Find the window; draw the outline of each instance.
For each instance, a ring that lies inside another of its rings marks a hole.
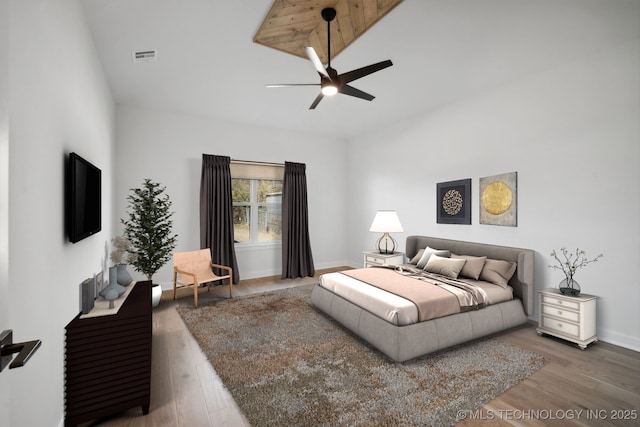
[[[232,178],[234,229],[235,242],[242,244],[256,244],[281,242],[281,226],[282,222],[281,213],[282,181],[278,180]]]

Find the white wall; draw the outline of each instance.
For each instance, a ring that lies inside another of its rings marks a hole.
[[[120,219],[126,216],[128,189],[140,186],[146,177],[164,185],[173,203],[174,231],[178,236],[176,251],[200,249],[199,224],[199,196],[202,153],[229,156],[233,159],[282,163],[286,161],[305,163],[307,176],[310,236],[316,269],[343,265],[346,261],[346,247],[344,243],[346,234],[346,148],[343,142],[328,139],[206,119],[119,106],[117,110],[117,142],[116,159],[118,171],[115,182],[116,200],[114,200],[116,231],[122,233]],[[241,248],[236,251],[241,280],[281,274],[281,246],[277,245],[258,248]],[[154,277],[154,282],[159,283],[166,289],[171,288],[172,267],[170,261]],[[135,278],[144,277],[132,271]]]
[[[7,304],[9,292],[8,279],[9,264],[8,243],[8,236],[9,230],[8,221],[9,185],[8,181],[9,177],[8,114],[8,79],[9,69],[8,65],[9,45],[8,39],[9,33],[9,0],[0,0],[0,332],[9,327]],[[10,408],[8,387],[0,386],[0,413],[9,414]]]
[[[403,249],[405,236],[417,234],[529,248],[536,250],[536,288],[555,287],[562,278],[561,273],[546,267],[552,262],[549,255],[552,249],[580,247],[593,256],[604,252],[604,259],[577,273],[576,278],[585,293],[598,295],[597,332],[602,340],[640,351],[640,262],[640,220],[640,94],[639,36],[636,28],[636,38],[580,58],[569,58],[563,65],[539,74],[522,76],[521,80],[435,111],[382,132],[364,136],[349,145],[349,261],[354,264],[362,262],[360,252],[365,248],[373,248],[376,236],[367,231],[377,209],[396,209],[406,232],[396,235]],[[518,171],[518,227],[479,225],[479,177]],[[452,225],[436,224],[435,183],[472,177],[472,225]]]
[[[61,422],[63,416],[64,380],[64,326],[79,313],[79,283],[99,271],[106,238],[111,235],[112,158],[115,111],[113,103],[87,27],[82,8],[77,0],[11,0],[9,8],[9,88],[8,111],[10,124],[9,137],[9,219],[8,324],[1,327],[13,329],[15,342],[36,339],[42,340],[42,346],[23,368],[2,371],[0,375],[2,387],[8,385],[10,397],[10,413],[3,412],[1,425],[20,426],[54,426]],[[74,150],[103,170],[103,232],[75,244],[69,243],[64,231],[64,166],[68,153]]]

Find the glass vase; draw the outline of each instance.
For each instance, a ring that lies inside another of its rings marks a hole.
[[[565,278],[559,283],[558,287],[561,294],[569,296],[579,296],[581,289],[577,281],[572,278]]]

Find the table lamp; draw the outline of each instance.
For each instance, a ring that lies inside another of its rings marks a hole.
[[[384,254],[393,254],[397,246],[396,241],[391,237],[389,233],[394,232],[402,232],[404,231],[397,215],[396,211],[386,210],[381,210],[377,212],[370,229],[371,232],[381,232],[384,234],[376,241],[376,247],[379,253]]]

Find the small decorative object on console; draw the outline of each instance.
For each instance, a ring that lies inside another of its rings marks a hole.
[[[132,277],[126,269],[127,265],[128,264],[118,264],[116,265],[117,273],[116,275],[117,279],[117,283],[123,286],[127,286],[131,284],[133,282],[133,278]]]
[[[571,253],[564,247],[560,248],[561,258],[554,249],[550,254],[556,261],[558,265],[549,265],[550,268],[562,270],[565,276],[558,286],[559,290],[563,295],[576,296],[580,294],[581,289],[578,283],[574,280],[573,276],[578,269],[596,261],[605,255],[600,254],[593,259],[589,260],[586,255],[585,251],[578,248],[576,249],[575,253]]]
[[[113,301],[121,296],[127,289],[117,283],[117,267],[114,266],[109,269],[109,285],[102,290],[99,295],[109,301],[109,308],[115,307]]]
[[[81,313],[85,314],[89,313],[94,306],[96,286],[95,282],[97,278],[94,276],[93,278],[89,278],[81,283]]]
[[[110,256],[111,260],[117,268],[117,283],[123,286],[127,286],[133,282],[133,279],[126,269],[128,263],[130,263],[137,258],[137,254],[133,252],[133,247],[131,243],[127,238],[121,236],[117,236],[111,240],[113,247]]]

